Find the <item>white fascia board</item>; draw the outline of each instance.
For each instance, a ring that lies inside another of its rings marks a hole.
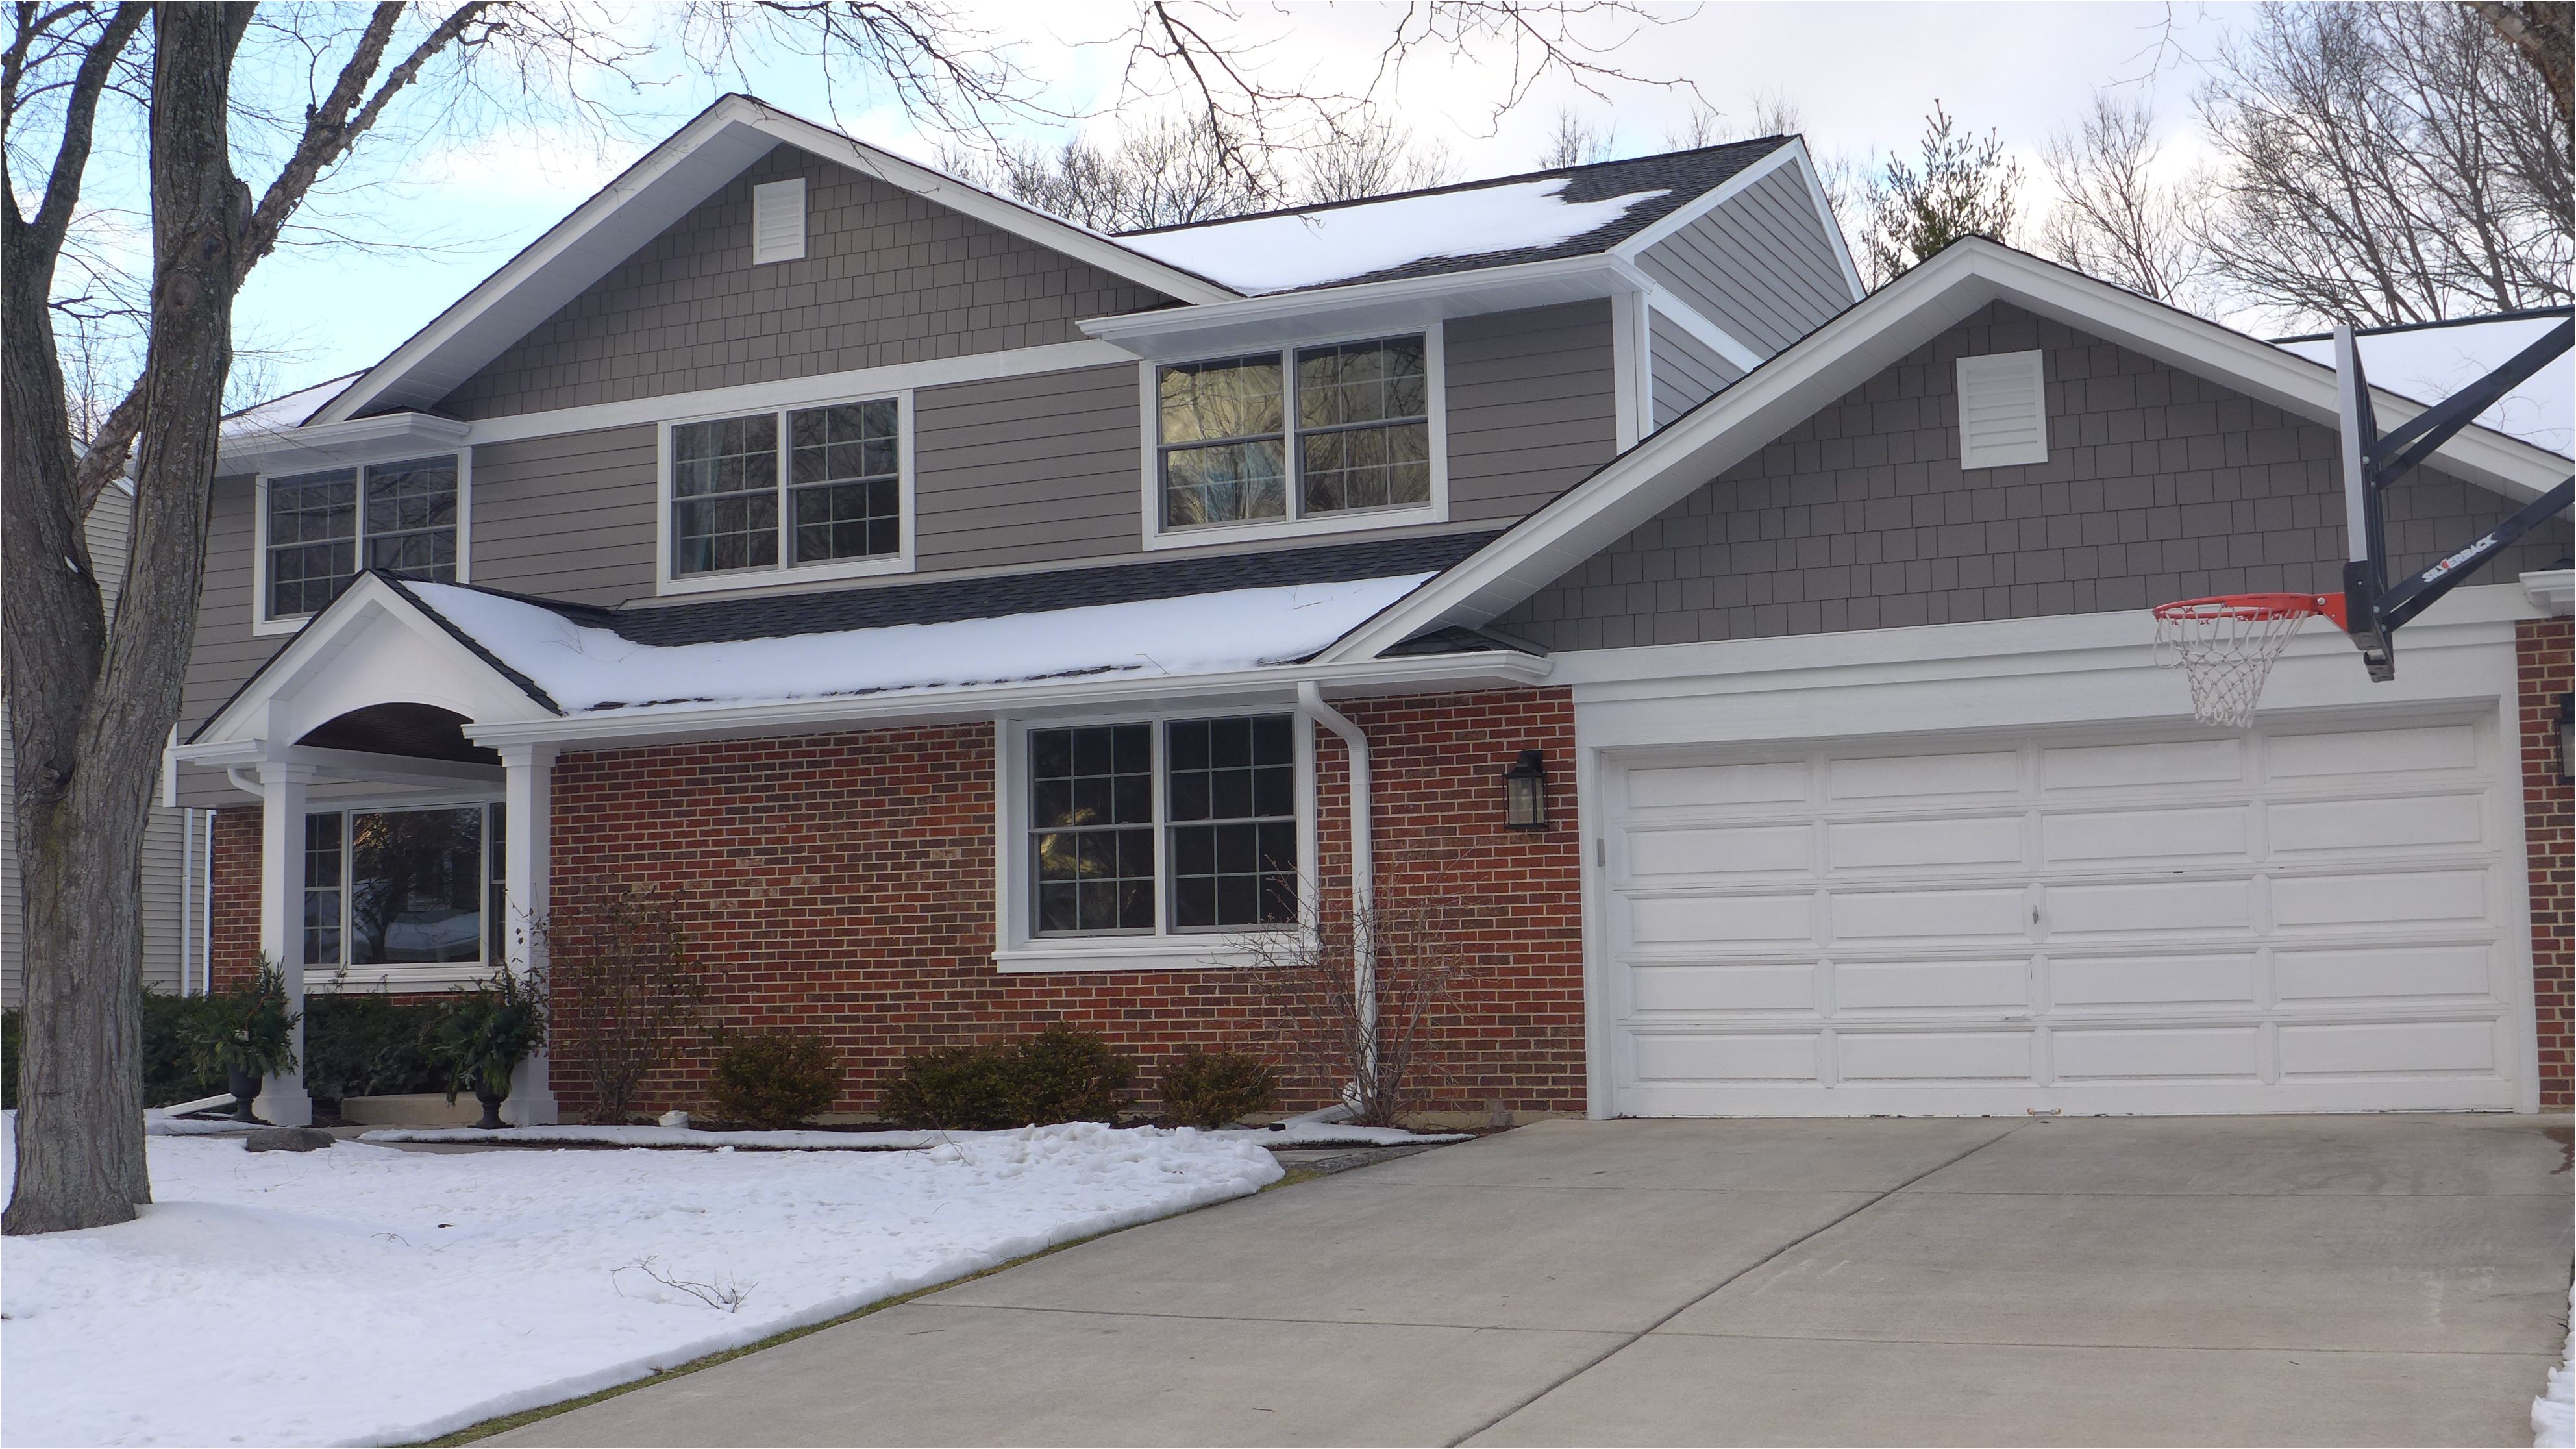
[[[282,431],[249,434],[225,440],[218,460],[217,475],[261,472],[277,474],[392,459],[420,452],[450,450],[466,444],[473,426],[463,421],[417,412],[400,412]]]
[[[371,406],[430,406],[780,143],[795,145],[1106,270],[1190,302],[1214,301],[1238,295],[1210,281],[1143,256],[1093,232],[983,192],[963,182],[745,97],[727,96],[705,111],[611,182],[341,393],[312,420],[318,423],[340,422]]]
[[[2525,597],[2534,608],[2544,614],[2557,617],[2566,617],[2576,612],[2576,570],[2563,568],[2523,573],[2519,581]]]
[[[1209,704],[1236,698],[1275,702],[1304,680],[1316,680],[1334,697],[1518,687],[1546,682],[1552,669],[1550,659],[1518,653],[1483,652],[1361,661],[1329,668],[1313,663],[1184,675],[1093,676],[982,686],[743,704],[682,705],[466,725],[467,738],[485,747],[545,743],[581,748],[771,736],[958,721],[1040,710],[1145,708],[1180,698]]]
[[[1086,319],[1079,324],[1088,336],[1119,347],[1131,356],[1152,361],[1186,360],[1236,348],[1262,349],[1338,336],[1402,331],[1457,317],[1615,296],[1636,290],[1627,268],[1605,253],[1483,269],[1271,294],[1204,305]]]
[[[1730,201],[1773,172],[1805,159],[1803,142],[1792,138],[1697,198],[1676,209],[1609,249],[1611,254],[1631,262],[1651,248]]]
[[[1907,273],[1771,359],[1680,421],[1652,435],[1514,526],[1495,542],[1393,605],[1318,657],[1333,662],[1370,657],[1425,629],[1455,623],[1482,625],[1820,409],[1993,300],[2005,300],[2330,426],[2338,415],[2333,371],[2277,347],[1982,238],[1969,238]],[[2519,502],[2537,496],[2566,475],[2566,459],[2480,426],[2459,433],[2436,455],[2450,471]],[[2392,423],[2421,410],[2421,404],[2373,389],[2381,415]]]
[[[1724,359],[1741,373],[1748,373],[1761,364],[1765,357],[1649,277],[1645,278],[1645,295],[1650,311],[1672,322],[1701,345]]]

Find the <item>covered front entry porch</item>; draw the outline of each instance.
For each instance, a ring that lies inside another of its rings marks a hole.
[[[173,765],[220,772],[238,799],[259,806],[256,951],[281,975],[291,1012],[303,1016],[307,991],[439,992],[507,970],[539,972],[548,886],[551,744],[481,747],[467,736],[472,725],[533,720],[552,713],[543,700],[371,575],[353,584],[350,597],[289,644],[189,741],[173,747]],[[551,1125],[557,1116],[545,1055],[521,1063],[503,1112],[516,1125]],[[315,1111],[300,1070],[268,1077],[254,1110],[271,1124],[308,1126]],[[300,1020],[295,1055],[306,1060]]]

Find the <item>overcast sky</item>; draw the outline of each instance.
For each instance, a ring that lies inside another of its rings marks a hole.
[[[2189,107],[2199,64],[2250,6],[2189,3],[1726,3],[1672,8],[1673,24],[1605,31],[1604,42],[1626,35],[1608,62],[1636,73],[1687,78],[1730,119],[1742,122],[1765,93],[1788,100],[1819,155],[1857,155],[1911,147],[1936,98],[1973,130],[1996,129],[2039,184],[2038,154],[2052,132],[2073,125],[2099,86],[2153,94],[2178,161],[2194,149]],[[365,194],[370,222],[384,234],[436,241],[434,252],[283,251],[260,264],[240,302],[245,381],[273,394],[372,364],[719,93],[739,88],[903,153],[930,160],[938,144],[897,111],[825,82],[811,61],[780,56],[718,81],[674,63],[660,85],[621,107],[638,135],[604,145],[567,136],[500,134],[467,149],[404,158],[405,187]],[[1688,111],[1687,98],[1651,88],[1610,86],[1605,100],[1556,83],[1498,122],[1491,117],[1502,83],[1485,57],[1452,62],[1424,57],[1405,76],[1396,113],[1422,139],[1448,147],[1463,179],[1531,169],[1562,108],[1615,128],[1617,155],[1649,154]],[[1079,44],[1114,34],[1133,10],[1113,0],[1049,0],[1046,4],[968,5],[1068,111],[1099,106],[1109,94],[1118,47]],[[1265,76],[1343,81],[1383,22],[1364,7],[1303,5],[1281,12],[1257,61]]]

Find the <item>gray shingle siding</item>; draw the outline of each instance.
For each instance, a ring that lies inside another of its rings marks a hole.
[[[1444,329],[1451,517],[1459,521],[1516,520],[1608,461],[1617,452],[1616,396],[1610,303],[1589,301],[1453,320]]]
[[[1164,296],[804,151],[781,145],[532,331],[443,400],[437,411],[477,419],[1078,340],[1077,319],[1161,305]],[[802,260],[753,266],[750,259],[750,196],[753,185],[799,176],[807,179],[807,254]]]
[[[1996,304],[1936,338],[1504,615],[1496,626],[1558,651],[2137,609],[2166,600],[2226,592],[2337,589],[2344,552],[2341,496],[2332,431],[2054,322]],[[2043,464],[1963,473],[1957,463],[1953,363],[1959,355],[2045,349],[2051,457]],[[2512,510],[2495,493],[2420,471],[2390,493],[2390,545],[2398,563],[2420,568]],[[2570,534],[2564,519],[2538,531],[2489,565],[2479,582],[2503,581],[2566,556]]]
[[[1652,428],[1660,429],[1744,375],[1741,371],[1702,343],[1658,310],[1649,314],[1649,375],[1653,411]]]
[[[1799,168],[1787,165],[1768,174],[1725,203],[1640,253],[1639,265],[1665,287],[1754,350],[1766,355],[1779,350],[1854,303],[1832,243]]]

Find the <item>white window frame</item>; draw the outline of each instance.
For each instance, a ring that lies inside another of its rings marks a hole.
[[[1119,970],[1245,968],[1259,963],[1236,942],[1256,930],[1302,933],[1313,906],[1316,841],[1313,721],[1288,699],[1265,703],[1223,702],[996,719],[995,723],[996,943],[993,959],[1003,974]],[[1284,714],[1291,718],[1300,924],[1272,927],[1174,931],[1169,924],[1171,872],[1168,846],[1166,725],[1173,721],[1246,717]],[[1027,738],[1029,731],[1115,724],[1150,724],[1153,732],[1153,818],[1156,894],[1154,931],[1039,937],[1033,926],[1034,882],[1027,852],[1030,833]]]
[[[485,913],[491,910],[492,869],[489,810],[506,804],[499,793],[478,791],[457,793],[425,792],[397,796],[360,793],[341,798],[308,800],[306,815],[342,814],[341,963],[336,965],[305,964],[307,994],[362,993],[380,990],[410,991],[439,990],[476,984],[490,977],[490,920],[484,920],[479,939],[483,950],[475,961],[398,963],[364,967],[349,964],[352,848],[346,818],[354,814],[484,807],[483,875],[477,896]],[[303,891],[299,879],[297,890],[299,932]],[[297,870],[302,870],[303,854],[297,850]]]
[[[252,631],[255,636],[292,635],[314,616],[311,612],[276,616],[270,613],[269,562],[269,497],[271,480],[301,477],[346,468],[359,472],[357,558],[364,560],[364,470],[369,467],[421,461],[444,456],[454,457],[457,471],[456,583],[471,583],[472,449],[466,446],[447,454],[435,451],[391,455],[362,462],[339,462],[259,472],[254,479],[254,530]]]
[[[663,596],[742,590],[797,583],[909,573],[915,569],[917,523],[913,388],[894,388],[867,393],[758,407],[736,407],[673,415],[657,426],[656,505],[656,593]],[[801,565],[792,564],[791,448],[788,419],[790,413],[891,399],[897,406],[899,549],[894,554]],[[682,576],[674,568],[673,430],[679,426],[765,414],[774,415],[778,427],[779,565]]]
[[[1201,546],[1205,544],[1333,534],[1449,522],[1450,509],[1443,323],[1434,320],[1418,329],[1424,339],[1430,499],[1427,504],[1337,511],[1301,516],[1302,489],[1295,409],[1295,354],[1299,349],[1339,345],[1413,335],[1417,329],[1398,326],[1381,332],[1305,337],[1278,348],[1283,377],[1283,447],[1286,457],[1287,518],[1165,527],[1163,523],[1158,372],[1163,368],[1257,357],[1270,349],[1255,348],[1184,358],[1139,362],[1143,545],[1148,550]]]

